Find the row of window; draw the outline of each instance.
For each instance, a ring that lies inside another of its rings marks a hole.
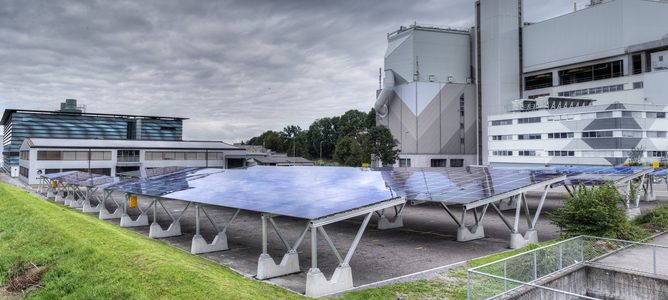
[[[581,89],[561,92],[558,92],[558,96],[569,97],[574,97],[587,95],[605,93],[619,91],[624,91],[624,84],[617,84],[619,85],[614,85],[599,87],[585,89]]]
[[[431,167],[447,167],[447,159],[431,159]],[[464,165],[464,159],[450,159],[450,167],[463,167]],[[411,159],[409,158],[400,158],[398,162],[399,162],[399,167],[411,167]]]
[[[24,151],[20,151],[19,159],[24,160],[29,160],[29,151],[23,150]]]
[[[581,134],[581,138],[598,138],[613,137],[613,131],[586,131]],[[547,133],[547,139],[559,139],[574,138],[574,132],[556,132],[554,133]],[[621,137],[630,138],[643,138],[643,131],[637,131],[621,130]],[[646,134],[647,138],[667,138],[667,131],[647,131]],[[534,133],[536,134],[518,134],[518,140],[535,140],[542,139],[542,134]],[[512,140],[513,135],[493,135],[491,139],[497,141],[504,140]]]
[[[29,175],[29,169],[21,166],[19,168],[19,172],[20,176],[26,177],[26,179]]]
[[[202,152],[183,152],[161,151],[147,151],[145,154],[145,160],[206,160],[208,155],[208,160],[220,160],[224,159],[224,152],[208,152],[210,153]]]
[[[111,151],[45,151],[41,150],[37,152],[37,160],[58,160],[73,161],[102,160],[111,160]]]
[[[582,150],[583,157],[617,157],[614,150]],[[561,150],[557,151],[547,151],[547,156],[554,156],[558,157],[563,156],[571,157],[575,156],[575,151],[565,150]],[[496,150],[491,152],[493,156],[513,156],[516,151],[506,150]],[[668,157],[668,151],[647,151],[647,157]],[[518,156],[539,156],[537,151],[533,150],[520,150],[516,152]],[[623,157],[627,157],[630,155],[630,151],[623,151],[622,154]]]
[[[613,111],[604,111],[606,112],[585,113],[580,115],[580,119],[584,120],[586,119],[590,119],[613,118]],[[568,115],[554,115],[546,117],[546,121],[566,121],[575,119],[575,114],[570,114]],[[666,112],[645,112],[645,118],[650,119],[666,119]],[[518,124],[535,123],[541,122],[541,117],[532,117],[528,118],[518,118]],[[491,126],[513,125],[513,119],[505,119],[501,120],[495,120],[491,121]],[[642,118],[642,112],[638,111],[622,111],[622,117]]]

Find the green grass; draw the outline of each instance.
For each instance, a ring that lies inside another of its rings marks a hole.
[[[41,266],[48,266],[49,270],[42,279],[41,288],[25,296],[31,299],[248,299],[289,299],[302,297],[275,286],[245,278],[218,264],[177,249],[171,246],[71,209],[44,200],[15,187],[0,182],[0,285],[7,284],[9,271],[15,263],[23,264],[32,263]]]

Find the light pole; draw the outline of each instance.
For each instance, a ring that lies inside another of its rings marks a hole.
[[[320,158],[321,159],[319,159],[322,164],[322,145],[323,141],[320,141],[319,145],[320,155],[319,154]]]

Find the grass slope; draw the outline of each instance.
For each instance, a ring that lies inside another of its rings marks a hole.
[[[50,267],[41,282],[42,289],[26,294],[26,298],[43,299],[67,298],[72,299],[278,299],[302,298],[297,295],[274,286],[245,278],[220,265],[133,232],[57,204],[45,201],[18,188],[0,182],[0,286],[8,282],[8,271],[16,262],[25,263],[33,262],[37,265]]]

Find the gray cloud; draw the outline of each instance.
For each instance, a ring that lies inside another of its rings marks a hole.
[[[386,33],[413,22],[466,28],[473,24],[473,0],[446,1],[314,1],[308,0],[286,1],[40,1],[0,0],[0,104],[0,108],[53,109],[65,98],[75,98],[85,104],[89,112],[136,113],[187,117],[185,138],[236,141],[246,139],[268,129],[279,129],[288,124],[306,126],[316,118],[338,114],[350,109],[368,110],[373,105],[378,73],[386,46]],[[572,1],[525,0],[527,20],[533,21],[572,10]]]

